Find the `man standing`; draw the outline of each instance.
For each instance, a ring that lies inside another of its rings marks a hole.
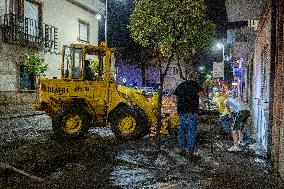
[[[233,141],[234,145],[230,148],[227,150],[232,152],[237,151],[241,151],[240,145],[244,145],[243,136],[243,129],[245,124],[247,120],[250,116],[250,112],[247,106],[242,102],[235,97],[235,94],[234,97],[231,97],[224,102],[226,106],[230,112],[231,116],[234,115],[233,134]]]
[[[196,133],[198,122],[198,114],[197,114],[199,106],[199,96],[202,92],[202,88],[196,80],[197,77],[195,73],[190,73],[188,76],[189,80],[184,81],[177,86],[174,92],[177,98],[177,111],[179,116],[179,120],[178,143],[178,148],[183,152],[187,152],[191,156],[193,155],[195,146],[196,137]]]

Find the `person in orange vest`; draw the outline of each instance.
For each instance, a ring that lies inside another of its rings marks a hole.
[[[227,94],[220,92],[216,92],[214,95],[213,100],[216,104],[220,113],[220,121],[222,126],[224,137],[225,137],[232,132],[229,131],[231,131],[230,126],[231,128],[232,118],[230,116],[230,112],[227,107],[226,107],[224,102],[231,97],[229,94]]]

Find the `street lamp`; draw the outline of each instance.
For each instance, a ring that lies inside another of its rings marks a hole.
[[[105,11],[104,17],[105,23],[105,35],[104,33],[105,37],[105,44],[107,47],[108,41],[107,31],[108,23],[108,0],[105,0],[105,9],[104,7]],[[97,15],[96,13],[96,17],[99,21],[102,17],[102,15],[98,13]],[[117,0],[115,1],[124,2],[124,0],[123,0]]]
[[[220,43],[218,43],[217,46],[220,50],[222,47],[222,54],[223,58],[222,56],[222,62],[226,61],[225,60],[224,49],[224,44]]]
[[[107,11],[108,4],[108,0],[105,0],[105,44],[107,47],[107,29],[108,15],[108,9]]]
[[[200,65],[198,68],[198,71],[201,73],[205,73],[206,69],[205,71],[205,66],[204,65]]]
[[[108,0],[105,0],[105,13],[104,17],[105,21],[105,35],[104,33],[105,37],[105,44],[107,47],[107,29],[108,15],[107,6],[108,8]],[[96,19],[99,20],[102,18],[102,15],[98,13],[97,15],[96,13]]]

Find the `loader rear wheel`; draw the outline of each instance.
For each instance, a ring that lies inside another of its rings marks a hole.
[[[112,130],[118,139],[123,141],[137,139],[141,138],[150,132],[149,127],[150,129],[146,116],[143,115],[142,111],[138,108],[124,107],[122,107],[117,110],[114,113],[110,121]]]
[[[88,131],[90,119],[87,112],[79,108],[71,107],[70,107],[63,108],[56,112],[52,120],[52,125],[54,133],[60,138],[77,138],[83,136]]]

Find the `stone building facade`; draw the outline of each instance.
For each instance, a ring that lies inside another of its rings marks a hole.
[[[31,95],[26,93],[33,93],[33,87],[34,77],[29,75],[24,71],[22,63],[24,53],[36,52],[44,56],[45,62],[49,67],[44,76],[49,78],[60,77],[61,57],[61,50],[63,45],[67,45],[73,43],[81,43],[98,45],[98,20],[95,18],[97,13],[104,15],[104,4],[99,0],[0,0],[0,100],[2,105],[5,98],[11,99],[16,104],[32,100]],[[27,98],[22,94],[26,94]]]
[[[151,65],[146,66],[144,72],[142,69],[141,65],[135,64],[131,64],[126,62],[120,61],[117,59],[116,63],[117,73],[117,83],[123,85],[123,80],[125,80],[126,84],[130,84],[130,86],[133,82],[138,87],[152,87],[157,88],[158,82],[159,84],[160,79],[159,68],[158,70],[157,66]],[[165,75],[164,85],[164,89],[170,91],[174,90],[177,85],[183,81],[180,77],[179,70],[178,66],[176,61],[172,61],[170,65],[166,77]],[[189,69],[186,63],[182,61],[180,63],[183,74],[184,76],[185,71]],[[145,80],[145,84],[143,86],[143,76]]]
[[[279,174],[284,178],[284,144],[283,103],[284,90],[283,77],[284,63],[283,59],[284,53],[284,0],[272,0],[270,1],[261,1],[260,4],[261,12],[257,29],[257,33],[254,48],[249,54],[248,61],[246,83],[248,84],[247,93],[250,97],[248,101],[251,105],[251,109],[253,117],[253,121],[255,128],[255,138],[257,139],[258,147],[262,149],[266,154],[270,164],[274,173]],[[230,9],[226,11],[232,15],[241,13],[246,16],[247,8],[243,9],[239,6],[238,10]],[[232,11],[237,11],[240,13],[232,13]]]
[[[255,101],[253,102],[254,108],[254,113],[256,118],[255,122],[259,137],[258,136],[259,141],[267,151],[267,155],[273,171],[277,174],[280,174],[284,179],[284,143],[283,136],[284,138],[283,111],[283,86],[284,88],[283,79],[283,73],[284,39],[283,33],[284,31],[284,0],[273,0],[266,3],[262,13],[259,25],[258,30],[254,53],[254,68],[253,81],[254,85],[252,93]]]
[[[95,16],[98,12],[102,14],[104,5],[98,0],[79,1],[71,0],[0,0],[1,31],[0,46],[0,91],[12,91],[29,90],[31,86],[27,84],[21,85],[21,79],[28,79],[22,71],[21,65],[23,53],[32,52],[37,52],[43,55],[45,61],[48,65],[48,70],[45,74],[47,78],[60,77],[61,51],[62,46],[74,43],[81,43],[98,44],[98,22]]]
[[[260,149],[267,151],[268,145],[268,135],[269,111],[269,98],[271,89],[269,84],[270,82],[270,64],[271,60],[270,58],[271,48],[270,43],[271,45],[271,14],[270,10],[267,5],[264,10],[261,18],[259,23],[255,45],[253,61],[252,73],[253,77],[251,82],[254,83],[251,94],[252,95],[251,110],[253,117],[253,121],[255,128],[257,142],[258,142]]]
[[[271,43],[274,45],[273,53],[272,57],[275,58],[273,62],[274,64],[274,90],[272,100],[273,98],[273,103],[272,126],[271,131],[272,145],[271,154],[272,152],[271,158],[273,163],[272,165],[274,172],[279,173],[284,179],[284,124],[283,120],[284,114],[284,103],[283,105],[284,99],[284,63],[284,0],[276,0],[275,3],[276,3],[275,18],[274,22],[276,27],[271,29],[275,36],[274,40],[276,41]]]

